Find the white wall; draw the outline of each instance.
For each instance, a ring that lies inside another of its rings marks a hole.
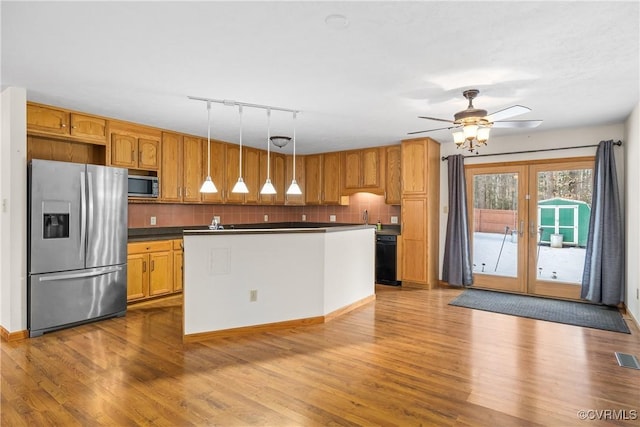
[[[631,169],[633,164],[637,170],[640,158],[638,153],[637,128],[636,124],[636,139],[635,144],[629,142],[626,137],[624,124],[560,130],[529,134],[524,131],[520,134],[501,137],[491,137],[487,146],[480,149],[480,154],[489,154],[590,145],[596,145],[603,140],[619,140],[623,141],[623,147],[614,147],[621,201],[624,210],[626,194],[625,189],[625,162]],[[588,156],[594,156],[596,152],[596,147],[587,148],[571,149],[533,153],[481,157],[465,159],[465,165],[472,164],[519,161]],[[447,216],[444,212],[448,204],[448,170],[446,162],[442,162],[440,172],[440,246],[439,250],[440,276],[441,277],[446,232]],[[445,156],[458,154],[473,155],[457,149],[453,142],[447,141],[441,144],[441,155]],[[627,158],[629,145],[635,145],[636,155],[634,163],[633,159]],[[640,184],[636,175],[635,185],[631,184],[630,189],[637,189]],[[628,241],[635,238],[628,235],[627,230]],[[638,202],[636,197],[636,216]],[[636,256],[635,266],[639,264]],[[639,276],[636,270],[635,278]],[[637,233],[635,239],[639,239]]]
[[[0,93],[1,101],[0,171],[0,326],[10,333],[27,330],[26,319],[26,193],[26,89],[9,87]]]
[[[626,209],[626,297],[625,303],[630,314],[636,319],[636,323],[640,323],[640,302],[638,293],[640,286],[640,226],[638,221],[640,214],[640,104],[638,104],[626,122],[624,146],[625,161]]]

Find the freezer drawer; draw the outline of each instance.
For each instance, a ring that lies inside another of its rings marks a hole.
[[[127,268],[126,264],[108,267],[88,269],[59,273],[30,275],[28,285],[28,325],[30,337],[39,336],[46,332],[71,326],[77,324],[105,318],[124,315],[126,311],[126,288]]]

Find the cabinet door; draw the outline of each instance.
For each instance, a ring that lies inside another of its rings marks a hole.
[[[200,183],[201,185],[208,173],[207,154],[210,151],[209,163],[210,162],[211,177],[218,191],[217,193],[200,193],[202,202],[217,203],[223,203],[226,192],[226,144],[221,142],[211,141],[210,150],[208,148],[207,140],[202,140],[202,170]],[[236,167],[237,170],[237,162]]]
[[[171,133],[162,133],[162,150],[160,176],[160,191],[161,199],[165,201],[182,201],[182,135]]]
[[[427,201],[424,197],[415,199],[403,199],[401,215],[402,217],[402,248],[403,252],[401,256],[403,261],[402,270],[402,281],[411,281],[421,283],[426,283],[427,279]]]
[[[296,164],[295,171],[296,181],[303,194],[299,195],[286,195],[286,205],[304,205],[305,199],[305,160],[303,156],[296,156],[295,160]],[[288,189],[293,179],[293,156],[286,156],[286,173],[285,188]]]
[[[323,154],[322,175],[322,202],[328,204],[339,204],[341,192],[340,177],[341,170],[340,165],[340,152],[334,152],[332,153],[327,153]]]
[[[344,185],[345,189],[358,189],[362,187],[361,177],[362,173],[361,166],[361,151],[347,151],[343,153],[344,157]]]
[[[174,252],[174,275],[173,288],[174,292],[183,290],[183,251]]]
[[[172,268],[173,264],[173,258],[171,250],[166,252],[155,252],[149,254],[149,296],[159,295],[172,292],[173,287],[173,272]]]
[[[305,178],[304,195],[306,204],[312,204],[317,205],[321,203],[322,177],[321,173],[322,159],[322,155],[308,155],[304,157],[305,163]]]
[[[201,198],[201,194],[199,191],[204,179],[203,177],[202,162],[203,164],[202,140],[194,137],[184,136],[183,149],[183,183],[184,187],[183,198],[183,202],[200,202]],[[203,173],[206,175],[206,171]]]
[[[81,114],[71,113],[70,116],[70,124],[71,122],[70,135],[97,142],[102,144],[106,143],[107,135],[107,131],[106,120],[101,118]]]
[[[400,160],[401,152],[400,144],[396,146],[391,146],[386,148],[386,163],[385,186],[385,202],[388,204],[399,205],[401,201],[401,179],[400,175],[401,171],[401,158]]]
[[[264,182],[260,182],[260,151],[254,148],[247,147],[243,147],[244,153],[244,179],[249,191],[245,196],[245,203],[252,204],[258,203],[259,199],[259,193]]]
[[[286,158],[284,154],[272,154],[271,165],[271,178],[277,192],[274,198],[274,203],[282,205],[285,203],[285,198],[286,190],[288,187],[288,183],[286,183]]]
[[[380,177],[380,148],[364,149],[361,154],[361,184],[363,188],[377,188],[381,186]]]
[[[224,198],[227,203],[242,203],[244,200],[244,194],[240,193],[232,193],[232,190],[236,183],[240,175],[240,149],[238,145],[227,144],[225,152],[226,165],[225,166],[225,177]]]
[[[114,166],[120,166],[120,167],[136,169],[137,167],[137,137],[127,134],[111,133],[111,164]]]
[[[144,298],[148,292],[148,254],[133,254],[127,256],[127,301],[129,301]]]
[[[428,148],[424,140],[417,141],[407,141],[402,143],[401,154],[401,160],[402,192],[403,196],[408,195],[427,194],[426,161]]]
[[[158,170],[160,162],[159,155],[159,140],[140,137],[138,140],[138,163],[137,168],[147,170]]]
[[[46,133],[65,135],[69,135],[69,113],[64,110],[29,104],[27,104],[27,126],[28,130],[38,131]]]

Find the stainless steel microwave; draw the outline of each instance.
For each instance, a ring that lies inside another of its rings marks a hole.
[[[159,197],[159,184],[158,177],[154,176],[128,175],[128,197],[134,197],[155,198]]]

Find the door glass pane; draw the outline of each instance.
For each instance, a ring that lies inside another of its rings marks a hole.
[[[479,174],[473,176],[473,199],[474,203],[473,220],[473,272],[477,273],[513,277],[517,277],[518,257],[517,233],[518,215],[518,173],[501,173],[499,174]]]
[[[588,232],[592,191],[592,169],[574,169],[568,170],[541,171],[537,173],[537,216],[538,232],[536,256],[537,280],[557,281],[567,283],[581,284]]]

